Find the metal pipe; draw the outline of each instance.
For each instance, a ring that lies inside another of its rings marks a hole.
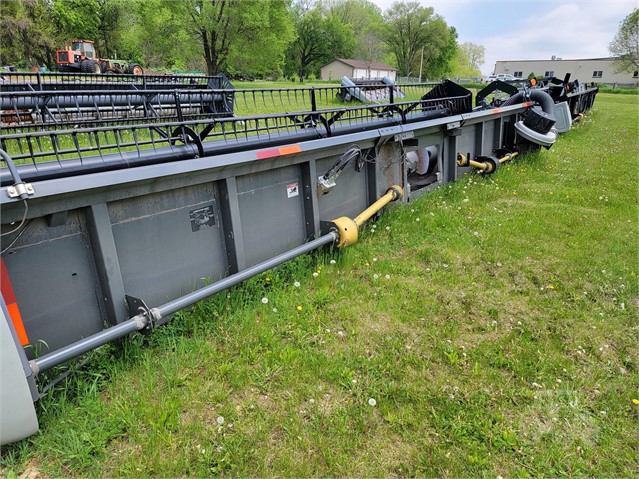
[[[149,320],[146,316],[138,315],[130,319],[93,335],[73,343],[51,353],[42,356],[29,362],[35,377],[41,372],[45,371],[83,354],[115,340],[142,329],[147,326]]]
[[[150,321],[158,321],[167,316],[194,304],[215,294],[238,284],[243,281],[296,257],[314,250],[326,244],[335,242],[338,237],[338,232],[332,231],[329,233],[296,248],[232,275],[217,282],[158,307],[150,309],[151,317],[146,314],[139,314],[128,320],[48,354],[46,354],[29,362],[34,375],[38,374],[131,333],[141,330],[148,326]]]
[[[357,216],[354,219],[355,224],[359,227],[360,226],[387,204],[402,197],[403,192],[401,186],[395,185],[388,189],[385,195],[381,197]]]
[[[397,185],[393,185],[387,190],[386,194],[379,199],[361,213],[354,219],[345,216],[336,219],[332,221],[333,225],[337,228],[339,234],[336,247],[341,248],[356,243],[358,239],[358,232],[360,226],[383,207],[391,201],[399,200],[403,194],[403,189]]]
[[[512,152],[499,159],[499,163],[502,164],[506,162],[511,160],[519,154],[518,152]]]

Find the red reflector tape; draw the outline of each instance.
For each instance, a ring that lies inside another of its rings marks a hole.
[[[533,105],[533,103],[531,102],[526,102],[522,104],[522,106],[527,107],[529,107]]]
[[[6,303],[9,314],[22,346],[29,344],[29,340],[21,316],[5,263],[4,258],[0,258],[0,291]]]
[[[502,112],[502,109],[498,108],[491,110],[492,114],[496,114]]]
[[[301,146],[297,145],[291,145],[275,149],[258,151],[256,154],[256,159],[261,160],[280,156],[298,153],[302,151]]]

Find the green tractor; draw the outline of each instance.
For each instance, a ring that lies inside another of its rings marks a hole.
[[[65,49],[57,50],[56,55],[56,62],[61,72],[79,72],[91,74],[112,73],[122,74],[143,75],[144,73],[143,69],[138,63],[129,63],[125,61],[113,59],[106,59],[98,58],[94,46],[94,42],[89,40],[72,40],[66,45]]]

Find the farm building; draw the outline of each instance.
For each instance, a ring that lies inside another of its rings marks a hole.
[[[321,67],[321,80],[327,81],[334,80],[339,80],[343,75],[355,79],[380,79],[386,76],[395,81],[397,69],[384,63],[358,60],[348,59],[336,59]]]
[[[547,60],[530,60],[496,61],[494,74],[509,74],[517,78],[526,77],[532,72],[537,76],[551,76],[562,78],[570,72],[572,81],[576,79],[583,83],[593,82],[597,83],[620,84],[637,84],[639,80],[639,71],[620,73],[615,73],[614,58],[609,57],[605,58],[579,59],[567,59],[555,58]]]

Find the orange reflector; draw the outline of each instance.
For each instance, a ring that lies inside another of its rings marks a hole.
[[[535,79],[534,77],[530,79],[530,84],[533,86],[535,86],[537,83],[536,77]]]
[[[4,258],[0,258],[0,291],[6,303],[9,314],[22,346],[28,345],[29,341],[16,300],[5,263]]]
[[[301,145],[291,145],[275,149],[259,151],[256,154],[256,159],[260,160],[286,155],[302,152]]]

